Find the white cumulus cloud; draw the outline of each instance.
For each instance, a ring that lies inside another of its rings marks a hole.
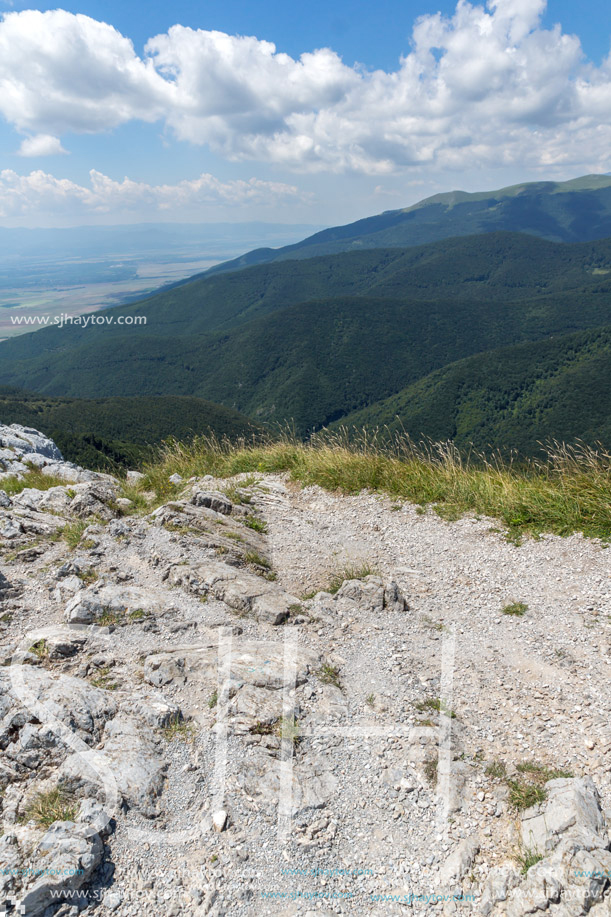
[[[58,138],[48,134],[38,134],[32,137],[25,138],[22,142],[18,152],[20,156],[29,157],[44,156],[60,154],[66,154],[67,152],[62,146],[61,142]]]
[[[90,183],[87,187],[65,179],[60,179],[41,170],[32,171],[29,175],[20,175],[11,169],[0,170],[0,217],[12,218],[47,212],[73,216],[92,214],[117,213],[155,214],[182,213],[205,205],[216,204],[230,205],[263,204],[272,205],[285,200],[307,200],[295,186],[256,179],[223,182],[206,172],[193,180],[185,180],[173,185],[152,185],[126,179],[118,182],[95,170],[90,170]]]
[[[75,15],[62,10],[45,12],[28,10],[5,14],[0,26],[0,108],[6,118],[20,130],[60,135],[68,131],[93,132],[110,129],[134,118],[154,121],[163,115],[172,101],[173,86],[156,72],[151,60],[142,60],[135,54],[132,42],[109,25],[81,14]]]
[[[161,122],[179,140],[208,146],[229,159],[267,161],[298,171],[353,171],[381,175],[420,166],[451,169],[520,165],[524,170],[555,165],[591,170],[608,170],[611,141],[611,58],[598,68],[586,60],[578,37],[540,26],[546,0],[488,0],[486,6],[459,0],[453,16],[427,15],[416,20],[410,44],[394,72],[348,67],[332,49],[322,48],[292,59],[266,40],[177,26],[148,40],[143,56],[137,55],[131,41],[108,24],[60,10],[6,13],[0,23],[0,113],[20,131],[60,137],[67,132],[107,131],[133,119]]]

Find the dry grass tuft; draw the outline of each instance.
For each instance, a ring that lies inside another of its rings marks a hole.
[[[28,805],[22,818],[23,822],[34,820],[39,826],[48,827],[57,821],[74,821],[78,810],[78,806],[75,800],[64,790],[60,786],[51,790],[38,793]]]

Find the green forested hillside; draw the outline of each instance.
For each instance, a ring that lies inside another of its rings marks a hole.
[[[48,395],[93,399],[105,396],[196,396],[239,411],[264,424],[292,421],[301,435],[387,398],[450,364],[503,347],[611,325],[611,240],[574,244],[559,244],[514,233],[493,233],[449,240],[409,249],[378,249],[254,267],[238,272],[204,277],[136,304],[101,313],[109,318],[146,316],[147,324],[52,328],[0,343],[0,382]],[[147,423],[136,408],[132,423],[124,412],[120,437],[131,442],[124,429]],[[168,432],[183,436],[179,413],[167,411]],[[90,423],[76,433],[102,433]],[[463,424],[457,435],[467,435]]]
[[[598,239],[611,236],[611,175],[588,175],[570,181],[525,183],[491,191],[471,193],[459,191],[437,194],[406,208],[386,212],[346,225],[323,230],[298,243],[276,250],[265,248],[254,250],[238,258],[211,268],[211,273],[240,269],[255,264],[289,259],[293,260],[347,251],[375,248],[415,246],[452,237],[501,231],[520,232],[559,242],[574,242]]]
[[[243,415],[200,398],[164,396],[154,398],[126,397],[88,399],[56,398],[8,388],[0,389],[0,424],[17,423],[40,430],[55,440],[66,458],[87,467],[113,470],[121,466],[134,467],[151,454],[151,447],[170,437],[188,440],[196,434],[214,433],[217,437],[234,439],[256,433],[260,428]]]
[[[130,336],[87,344],[57,354],[52,361],[47,355],[32,360],[17,380],[43,392],[90,397],[122,391],[125,395],[197,394],[268,423],[294,419],[298,431],[304,433],[394,393],[427,374],[465,356],[520,341],[611,323],[611,297],[605,292],[583,294],[578,291],[516,302],[459,300],[375,299],[364,297],[346,297],[298,304],[251,321],[223,333],[163,338]]]
[[[404,430],[416,439],[423,436],[438,440],[451,439],[464,448],[472,443],[483,450],[491,445],[504,451],[516,450],[524,455],[536,454],[540,442],[552,439],[569,442],[581,439],[589,443],[598,441],[611,450],[611,327],[497,349],[451,364],[407,387],[398,394],[344,418],[342,424],[359,428],[386,427],[390,433]]]
[[[0,343],[0,382],[8,381],[13,366],[37,356],[69,351],[83,343],[90,347],[100,341],[201,334],[220,329],[227,330],[252,319],[301,302],[345,296],[401,297],[428,300],[455,298],[484,301],[529,298],[544,294],[574,290],[611,291],[611,239],[573,245],[552,243],[515,233],[497,233],[488,235],[454,239],[409,249],[382,249],[313,258],[306,261],[264,265],[234,273],[200,277],[187,284],[159,293],[140,302],[97,313],[115,320],[114,324],[50,327]],[[146,324],[116,324],[117,318],[146,318]]]

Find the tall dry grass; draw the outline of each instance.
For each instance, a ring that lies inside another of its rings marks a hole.
[[[575,532],[605,539],[611,538],[611,455],[602,447],[552,442],[543,447],[544,458],[527,461],[501,457],[500,453],[460,452],[453,443],[414,442],[405,433],[389,437],[386,433],[342,430],[334,432],[323,431],[304,443],[287,433],[277,438],[230,442],[203,435],[190,443],[169,442],[163,446],[159,460],[146,466],[144,488],[154,489],[159,499],[169,499],[179,488],[169,483],[169,476],[177,472],[184,478],[209,474],[223,478],[245,472],[288,472],[293,480],[351,494],[366,490],[382,493],[423,506],[432,505],[439,514],[451,520],[469,512],[499,519],[511,536],[549,532],[565,535]]]

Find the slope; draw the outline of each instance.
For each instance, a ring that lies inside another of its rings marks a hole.
[[[1,380],[51,394],[72,396],[194,394],[233,408],[261,421],[274,422],[292,418],[302,433],[390,395],[431,372],[464,357],[512,343],[611,323],[611,298],[606,290],[586,293],[580,290],[519,301],[476,300],[346,297],[302,303],[264,315],[225,332],[165,338],[139,335],[88,342],[52,355],[43,354],[3,375]]]
[[[437,440],[453,439],[461,448],[472,444],[481,449],[492,446],[506,452],[513,449],[524,455],[536,455],[540,442],[550,439],[569,441],[582,440],[590,444],[600,441],[608,450],[611,446],[611,325],[603,328],[498,349],[453,363],[407,387],[398,394],[344,418],[341,423],[349,427],[386,428],[391,433],[405,430],[414,438],[425,436]]]

